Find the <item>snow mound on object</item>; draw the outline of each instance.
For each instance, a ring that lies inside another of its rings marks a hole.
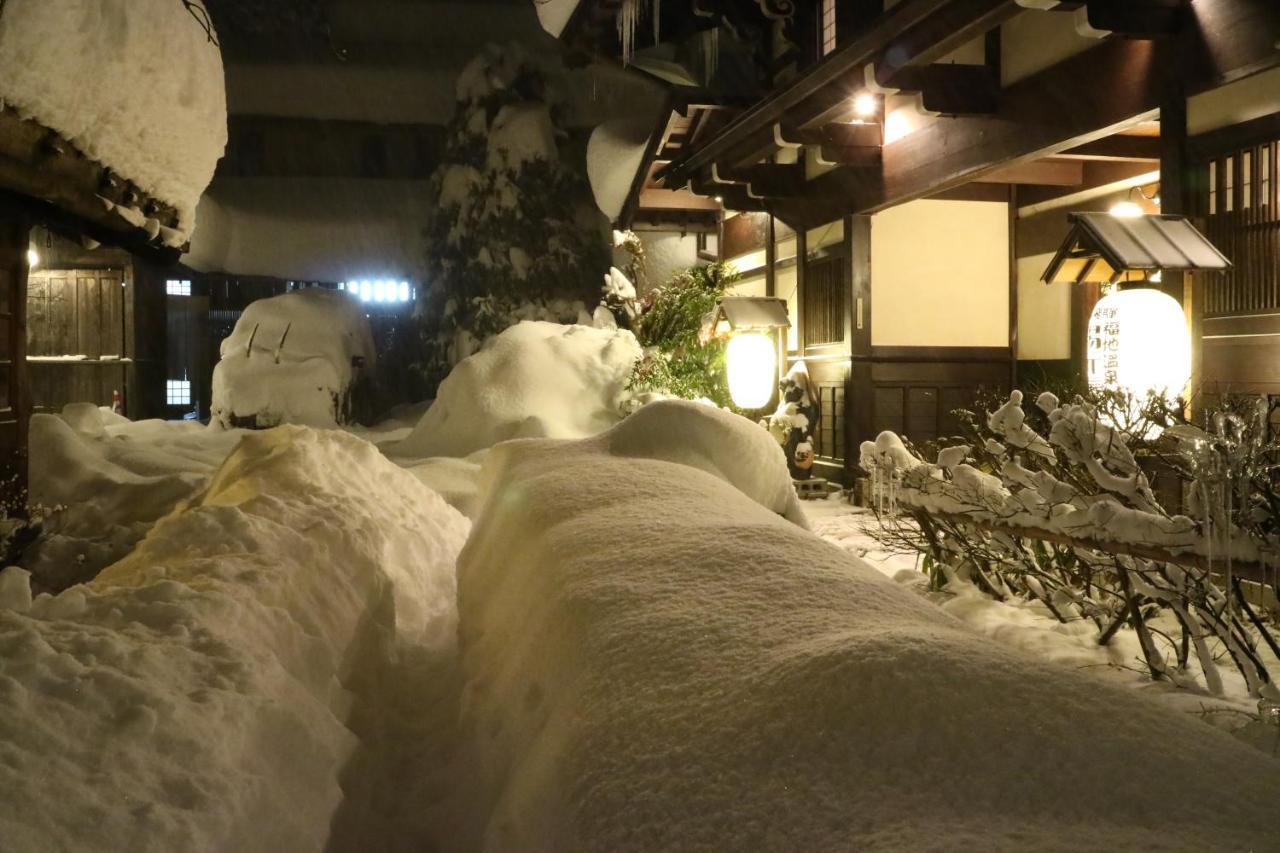
[[[460,639],[465,690],[464,742],[478,809],[463,841],[486,850],[973,850],[1006,851],[1277,849],[1272,815],[1280,784],[1275,761],[1192,717],[1171,713],[1148,699],[1083,673],[999,648],[863,563],[766,510],[723,480],[661,459],[616,457],[604,437],[579,443],[513,442],[494,449],[487,464],[485,505],[459,562]]]
[[[452,563],[467,533],[467,521],[365,442],[343,434],[288,427],[247,436],[194,505],[161,521],[136,551],[88,585],[37,599],[27,612],[0,609],[0,738],[5,759],[0,762],[0,836],[9,850],[178,850],[297,851],[325,849],[334,810],[343,796],[338,777],[355,744],[344,723],[351,700],[340,682],[387,653],[378,647],[389,635],[447,645],[454,630]],[[6,601],[21,603],[21,596],[6,589]]]
[[[157,519],[169,513],[179,502],[200,490],[241,437],[239,431],[213,431],[195,422],[131,421],[90,404],[69,404],[60,415],[34,414],[30,422],[30,502],[44,518],[41,538],[22,557],[24,567],[31,570],[40,589],[56,589],[92,578],[100,569],[126,554]]]
[[[196,203],[209,183],[228,140],[223,66],[219,48],[183,4],[169,0],[6,0],[0,20],[0,86],[6,104],[65,137],[86,155],[179,210],[182,232],[194,228]]]
[[[377,361],[369,322],[359,303],[343,293],[313,287],[254,302],[243,312],[230,336],[223,341],[213,378],[211,414],[214,421],[228,427],[234,417],[257,416],[259,427],[287,423],[329,428],[347,420],[348,397],[353,383]],[[354,359],[363,360],[363,368],[353,367]]]
[[[509,439],[525,437],[582,438],[606,430],[620,419],[621,398],[634,365],[642,351],[630,331],[553,324],[546,322],[521,322],[487,341],[480,351],[461,361],[441,383],[436,400],[410,436],[393,451],[400,456],[464,456]]]

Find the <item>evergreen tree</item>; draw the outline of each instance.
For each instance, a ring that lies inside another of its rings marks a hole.
[[[547,319],[575,323],[584,304],[594,304],[610,260],[607,225],[595,205],[585,174],[581,151],[572,152],[563,122],[563,111],[547,73],[518,46],[489,46],[466,67],[457,83],[457,110],[448,127],[441,161],[428,186],[430,215],[425,232],[426,287],[422,288],[418,314],[424,354],[421,362],[428,381],[438,381],[453,363],[470,352],[479,342],[521,319]]]

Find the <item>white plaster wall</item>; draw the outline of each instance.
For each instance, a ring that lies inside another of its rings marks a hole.
[[[1080,36],[1074,29],[1074,14],[1029,10],[1018,15],[1003,25],[1001,33],[1002,63],[1002,81],[1004,86],[1008,86],[1097,45],[1099,40]]]
[[[1068,359],[1071,354],[1071,285],[1064,284],[1048,285],[1039,279],[1053,257],[1052,253],[1019,258],[1017,266],[1018,276],[1018,342],[1017,355],[1018,359],[1037,360]]]
[[[767,296],[767,281],[764,274],[756,274],[739,280],[729,291],[732,296],[741,296],[762,297]]]
[[[871,226],[872,290],[872,344],[882,346],[1008,346],[1009,241],[1007,203],[919,200],[874,215]]]
[[[638,232],[646,251],[646,271],[649,282],[653,287],[665,284],[675,273],[700,264],[697,251],[697,237],[692,232],[683,236],[678,232],[654,231]]]
[[[1188,132],[1192,135],[1203,133],[1275,113],[1280,111],[1280,68],[1275,68],[1243,79],[1192,97],[1188,98]]]

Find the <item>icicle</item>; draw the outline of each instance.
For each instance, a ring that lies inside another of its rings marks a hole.
[[[702,32],[701,44],[704,64],[704,85],[709,85],[718,69],[719,49],[719,27]]]
[[[654,44],[657,45],[661,42],[660,28],[661,16],[661,0],[651,0],[652,4],[653,32],[654,40]]]
[[[635,33],[640,13],[640,6],[641,0],[624,0],[618,12],[617,22],[619,35],[622,45],[622,61],[624,66],[629,64],[634,52]]]

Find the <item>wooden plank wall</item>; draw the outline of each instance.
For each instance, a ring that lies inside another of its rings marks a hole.
[[[126,342],[127,308],[130,294],[124,285],[124,272],[119,269],[57,269],[32,272],[29,284],[27,338],[31,382],[33,405],[36,411],[59,411],[66,403],[91,402],[104,406],[111,404],[114,392],[128,393],[131,351]],[[83,355],[83,361],[48,361],[41,358]]]
[[[26,338],[22,330],[25,322],[28,236],[30,227],[22,216],[0,208],[0,509],[21,511],[25,506],[27,420],[29,414],[25,365]]]

